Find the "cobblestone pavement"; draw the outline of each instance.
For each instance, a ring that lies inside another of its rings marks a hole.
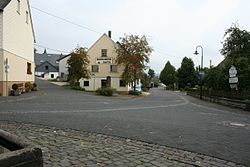
[[[37,125],[15,123],[5,122],[1,121],[0,124],[0,128],[11,133],[30,141],[40,146],[43,152],[44,162],[45,167],[50,166],[56,167],[61,166],[71,166],[82,167],[89,166],[98,167],[127,166],[131,167],[134,166],[138,167],[157,166],[161,167],[174,166],[178,167],[189,166],[200,166],[204,167],[208,166],[227,167],[244,166],[238,164],[200,154],[173,148],[128,139],[86,132],[77,131],[69,129],[61,129]]]

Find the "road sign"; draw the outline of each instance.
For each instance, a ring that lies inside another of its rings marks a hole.
[[[235,66],[231,66],[231,68],[229,70],[229,74],[230,78],[236,77],[237,73],[236,67]]]
[[[229,83],[232,84],[238,83],[238,77],[232,77],[234,78],[229,78]]]

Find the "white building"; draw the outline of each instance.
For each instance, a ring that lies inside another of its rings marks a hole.
[[[129,90],[129,86],[125,84],[121,77],[123,72],[124,68],[123,66],[118,66],[116,62],[117,53],[115,48],[119,46],[111,39],[111,32],[109,32],[109,36],[105,34],[104,34],[89,48],[88,53],[90,60],[89,69],[91,73],[91,78],[89,79],[81,79],[80,82],[80,86],[90,91],[94,91],[102,87],[110,87],[114,88],[118,91],[127,91]],[[68,60],[70,56],[66,56],[60,60],[59,65],[59,70],[60,76],[64,77],[68,75],[67,64],[67,60]]]
[[[34,82],[34,67],[35,69],[34,60],[34,45],[35,39],[30,10],[29,0],[1,0],[0,3],[0,96],[7,96],[9,93],[13,84],[16,83]]]

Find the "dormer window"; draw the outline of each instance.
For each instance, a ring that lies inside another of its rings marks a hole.
[[[19,15],[20,13],[20,9],[21,7],[20,0],[17,0],[17,11]]]
[[[107,57],[107,49],[101,49],[101,57]]]

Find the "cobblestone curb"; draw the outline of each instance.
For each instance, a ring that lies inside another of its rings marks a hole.
[[[131,166],[142,167],[152,166],[165,167],[171,166],[180,167],[188,166],[203,167],[209,167],[213,166],[222,167],[243,167],[243,165],[200,154],[173,148],[133,140],[86,132],[82,132],[68,129],[61,129],[50,127],[26,124],[0,122],[0,128],[23,138],[25,138],[38,145],[42,148],[45,166],[54,166],[52,167],[67,166],[83,167],[87,166],[100,167],[126,166],[133,167]]]

